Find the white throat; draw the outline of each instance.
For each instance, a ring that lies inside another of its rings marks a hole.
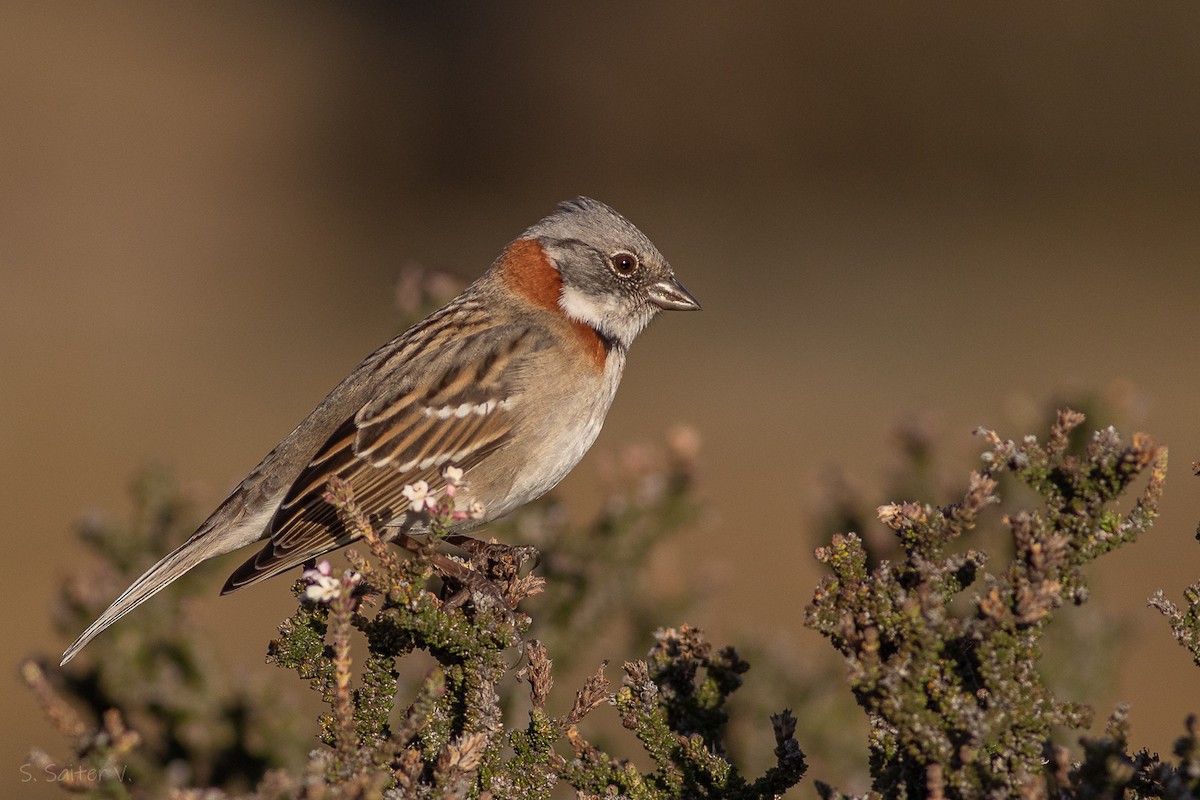
[[[558,303],[566,315],[573,320],[587,324],[602,334],[616,340],[627,349],[649,322],[653,314],[650,310],[632,311],[621,302],[622,298],[618,296],[605,296],[599,297],[582,291],[574,287],[564,286]]]

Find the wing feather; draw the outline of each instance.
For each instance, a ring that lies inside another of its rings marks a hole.
[[[377,526],[406,522],[409,500],[401,493],[405,486],[423,480],[436,490],[444,485],[440,470],[449,463],[461,467],[467,474],[487,456],[507,442],[513,428],[513,409],[518,401],[521,356],[540,346],[528,329],[518,328],[489,332],[490,340],[460,341],[451,350],[424,358],[387,382],[393,390],[376,394],[328,437],[290,487],[270,525],[270,542],[229,577],[224,593],[260,581],[350,543],[359,537],[345,527],[335,509],[323,499],[330,478],[337,477],[349,484],[360,507]],[[493,338],[502,332],[498,346]]]

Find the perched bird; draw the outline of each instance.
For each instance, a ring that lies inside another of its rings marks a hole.
[[[424,480],[433,490],[444,486],[443,472],[448,465],[462,470],[465,485],[456,502],[482,504],[483,514],[451,524],[455,535],[507,513],[549,491],[575,466],[597,438],[617,389],[631,342],[662,309],[695,310],[700,306],[676,279],[667,261],[641,231],[604,203],[581,197],[564,203],[509,244],[488,270],[459,296],[367,357],[245,478],[187,541],[147,570],[64,652],[64,664],[94,637],[200,562],[263,540],[267,543],[227,579],[222,594],[265,579],[350,543],[358,537],[339,522],[336,509],[322,498],[331,477],[349,485],[359,506],[387,532],[420,532],[425,521],[403,489]]]

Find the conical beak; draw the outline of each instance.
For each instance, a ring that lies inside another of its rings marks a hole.
[[[702,307],[696,300],[675,278],[671,278],[655,283],[648,287],[648,293],[652,303],[665,310],[698,310]]]

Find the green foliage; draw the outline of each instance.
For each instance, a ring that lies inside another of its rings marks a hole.
[[[940,507],[915,502],[880,506],[878,517],[896,533],[903,556],[868,569],[868,554],[856,534],[838,535],[817,556],[833,573],[822,581],[807,612],[808,624],[828,637],[848,664],[851,689],[869,718],[872,785],[879,797],[1041,797],[1055,785],[1060,796],[1090,797],[1101,754],[1125,743],[1113,726],[1104,742],[1084,743],[1088,760],[1059,780],[1049,768],[1054,728],[1080,729],[1090,723],[1091,709],[1055,698],[1038,668],[1045,627],[1063,603],[1083,604],[1088,596],[1084,565],[1136,537],[1152,524],[1165,479],[1166,450],[1141,434],[1125,445],[1112,427],[1095,433],[1077,453],[1070,440],[1083,415],[1061,411],[1045,445],[1028,436],[1019,445],[982,430],[990,448],[960,502]],[[988,571],[989,555],[976,549],[952,550],[978,524],[988,507],[998,504],[998,478],[1005,473],[1014,477],[1041,501],[1041,508],[1006,513],[1001,521],[1011,537],[1013,558],[998,571]],[[1132,773],[1109,770],[1104,785],[1111,791],[1131,785]],[[1143,474],[1145,483],[1130,510],[1121,512],[1118,501]],[[969,603],[955,603],[968,588],[974,590]]]
[[[574,785],[584,796],[659,798],[700,797],[773,798],[800,779],[805,764],[793,737],[795,722],[786,712],[775,719],[778,765],[758,781],[746,781],[724,753],[725,704],[747,666],[731,648],[715,651],[694,628],[660,631],[647,661],[627,664],[624,688],[613,694],[601,668],[583,683],[568,714],[556,718],[546,708],[553,680],[547,644],[527,637],[532,620],[518,608],[545,589],[545,579],[529,571],[541,556],[531,547],[510,547],[457,537],[394,541],[411,552],[403,559],[381,540],[344,485],[332,485],[327,499],[364,538],[371,555],[347,551],[354,570],[335,577],[329,569],[293,586],[302,602],[268,647],[268,660],[304,679],[329,707],[317,722],[319,747],[301,764],[306,745],[284,735],[269,741],[279,749],[261,757],[256,772],[207,772],[181,780],[153,739],[155,707],[123,694],[85,695],[80,688],[109,673],[123,687],[144,680],[136,664],[169,658],[186,663],[214,705],[205,714],[192,707],[177,713],[180,727],[217,727],[211,715],[221,709],[217,665],[206,653],[202,638],[185,625],[177,592],[148,605],[153,625],[115,627],[64,673],[73,677],[58,685],[31,661],[29,683],[72,744],[79,765],[137,764],[136,774],[111,775],[93,770],[74,787],[101,796],[162,796],[170,787],[207,786],[195,796],[277,798],[432,797],[546,798],[560,785]],[[666,457],[638,455],[626,486],[613,493],[598,518],[579,530],[547,506],[530,510],[543,542],[562,545],[544,567],[559,587],[539,598],[547,636],[566,652],[579,651],[623,610],[649,617],[652,598],[639,592],[636,573],[654,544],[690,519],[694,443],[677,433]],[[161,533],[111,531],[92,537],[115,586],[138,573],[151,556],[186,531],[182,501],[157,477],[163,493],[147,497],[136,518],[156,521]],[[592,744],[578,728],[586,716],[603,705],[617,705],[624,723],[652,755],[654,769],[648,773]],[[503,713],[516,675],[529,685],[528,723],[506,726]],[[415,685],[402,682],[400,666],[419,650],[436,662]],[[71,630],[99,611],[108,591],[72,603]],[[77,715],[64,695],[98,710],[111,707],[102,730]],[[147,719],[148,735],[121,727],[124,717]],[[443,553],[443,538],[463,549],[465,562]],[[264,712],[256,707],[240,730],[249,735]],[[193,748],[182,756],[205,764],[206,752]],[[323,580],[319,603],[309,600],[315,578]],[[354,635],[365,639],[366,655],[355,656]],[[285,727],[298,731],[309,724],[292,718]],[[590,554],[579,545],[592,540]]]
[[[331,499],[368,542],[374,561],[348,554],[363,579],[347,572],[323,614],[304,605],[283,626],[270,651],[272,661],[309,679],[332,709],[322,720],[322,740],[333,750],[317,753],[309,771],[323,769],[326,797],[356,797],[367,787],[391,788],[404,797],[464,797],[485,793],[494,799],[544,797],[562,780],[587,796],[654,798],[772,798],[800,779],[806,766],[792,736],[795,724],[785,713],[776,724],[779,764],[768,776],[749,784],[724,755],[721,739],[726,717],[723,707],[747,667],[731,648],[715,652],[694,628],[660,631],[648,661],[625,665],[625,685],[613,696],[601,669],[578,692],[570,713],[558,719],[546,713],[553,669],[544,644],[524,637],[531,620],[516,610],[523,600],[542,591],[543,580],[525,572],[537,551],[452,538],[469,553],[468,569],[439,558],[435,542],[403,544],[412,551],[410,559],[396,560],[341,487],[332,487]],[[597,748],[579,731],[578,724],[599,706],[611,702],[654,762],[654,771],[645,773]],[[498,700],[512,652],[524,652],[529,663],[520,673],[530,684],[529,724],[506,730]],[[396,661],[416,650],[426,651],[436,662],[415,698],[400,712],[401,724],[392,726]],[[366,675],[357,689],[350,688],[350,630],[365,633],[369,650]],[[272,790],[296,797],[309,796],[304,784],[275,784]],[[558,751],[559,744],[570,748],[571,758]]]
[[[581,683],[566,714],[550,714],[556,662],[583,661],[618,628],[628,635],[660,625],[663,605],[636,578],[655,544],[695,516],[690,493],[694,445],[676,439],[667,458],[631,460],[617,472],[628,477],[592,522],[572,526],[554,504],[538,504],[500,531],[540,547],[511,547],[458,537],[382,542],[345,487],[333,484],[327,498],[363,537],[367,553],[347,552],[353,570],[311,572],[293,587],[301,602],[268,647],[268,660],[306,681],[328,707],[315,725],[278,701],[268,687],[246,686],[222,674],[203,638],[187,625],[180,598],[206,583],[189,577],[140,612],[141,625],[118,625],[65,671],[26,662],[22,675],[73,750],[72,777],[58,784],[96,797],[315,798],[617,798],[778,798],[798,783],[808,768],[795,736],[798,720],[789,710],[773,714],[770,765],[759,778],[745,777],[731,758],[732,698],[750,666],[733,648],[714,648],[695,627],[658,628],[646,658],[624,663],[622,684],[613,691],[602,665]],[[1169,762],[1130,748],[1126,708],[1117,708],[1103,736],[1083,739],[1081,761],[1053,742],[1057,731],[1087,725],[1092,711],[1056,697],[1041,665],[1045,629],[1054,616],[1089,599],[1085,566],[1139,536],[1152,523],[1165,478],[1166,450],[1141,434],[1125,444],[1112,427],[1081,438],[1082,415],[1062,411],[1044,444],[1029,436],[1018,444],[981,430],[990,447],[959,501],[945,506],[913,501],[879,506],[877,516],[895,534],[892,548],[839,532],[817,555],[829,569],[806,612],[807,623],[827,637],[848,668],[849,690],[869,721],[870,798],[1180,798],[1200,796],[1200,742],[1191,716]],[[67,585],[63,629],[74,632],[151,559],[189,531],[185,502],[160,474],[139,481],[134,522],[129,529],[92,525],[85,538],[101,557],[98,573]],[[1160,593],[1152,601],[1200,663],[1200,588],[1188,587],[1182,611]],[[803,694],[785,683],[786,669],[771,666],[754,679],[771,699]],[[601,744],[587,732],[608,705],[629,735]],[[904,442],[913,459],[912,484],[929,493],[932,450]],[[1020,487],[1034,500],[1029,508],[997,505]],[[996,548],[984,534],[1001,530],[1008,541]],[[849,797],[817,781],[822,798]],[[528,699],[514,697],[516,677],[527,686]],[[47,754],[35,751],[32,764],[51,763]]]

